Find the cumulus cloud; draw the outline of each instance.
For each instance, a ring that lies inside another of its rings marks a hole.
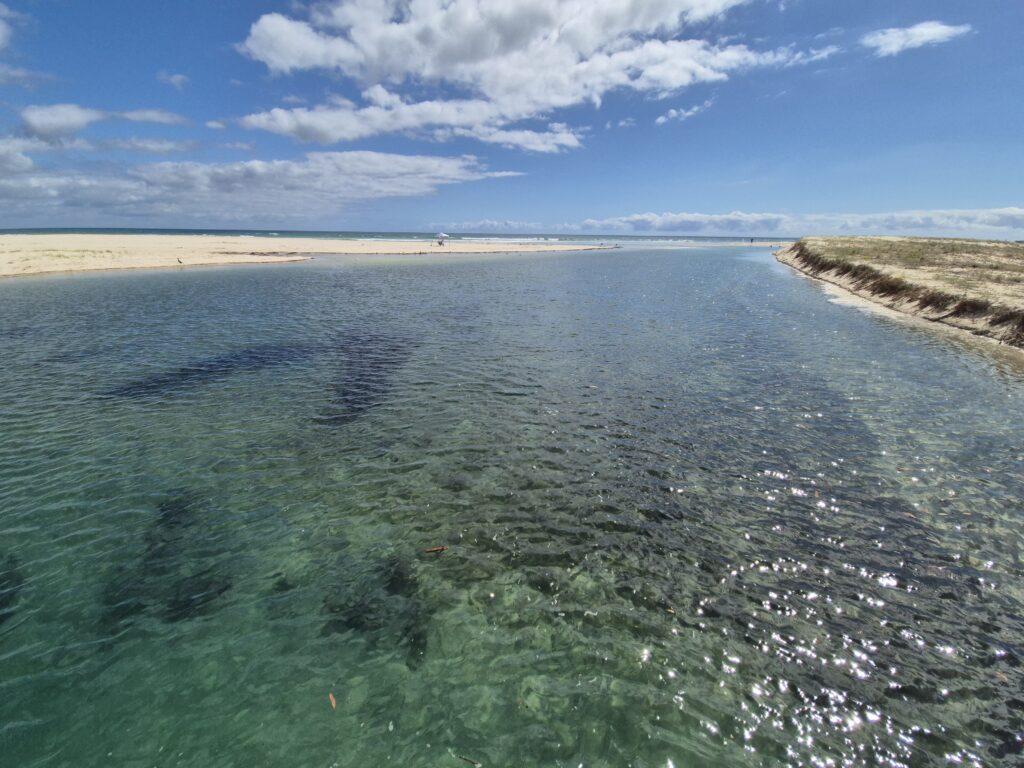
[[[971,32],[972,28],[969,24],[953,26],[937,21],[926,21],[907,28],[891,28],[874,31],[862,37],[861,42],[864,46],[873,49],[876,56],[881,57],[893,56],[911,49],[948,42]]]
[[[210,120],[205,123],[205,126],[210,129],[218,130],[222,130],[226,127],[224,122],[216,120]]]
[[[670,121],[684,121],[706,110],[712,106],[713,100],[709,99],[702,103],[694,106],[688,109],[670,109],[664,114],[655,119],[656,125],[662,125]]]
[[[36,139],[0,139],[0,167],[10,166],[10,173],[0,176],[0,218],[10,222],[66,220],[83,214],[90,222],[128,218],[137,221],[257,222],[301,220],[334,214],[351,203],[380,198],[429,195],[443,186],[515,174],[490,171],[474,156],[445,157],[364,152],[312,152],[297,160],[254,160],[230,163],[166,162],[134,166],[119,172],[91,173],[68,170],[56,172],[34,168],[27,152],[48,151],[55,145]]]
[[[55,104],[43,106],[30,106],[23,109],[21,115],[24,128],[32,136],[53,140],[72,135],[97,122],[113,119],[122,119],[135,122],[150,122],[166,124],[175,124],[187,122],[186,118],[160,110],[139,110],[124,112],[110,112],[84,107],[74,104]]]
[[[323,70],[341,74],[364,86],[362,105],[335,103],[306,108],[274,109],[244,117],[243,125],[322,143],[345,141],[388,132],[426,130],[439,137],[438,128],[540,152],[579,146],[579,131],[570,129],[558,137],[515,123],[548,118],[553,111],[586,103],[598,105],[609,92],[627,90],[663,98],[695,83],[724,81],[737,72],[757,67],[803,64],[832,56],[837,47],[802,53],[789,47],[759,52],[744,45],[681,38],[688,25],[718,16],[748,0],[648,0],[644,2],[593,0],[583,4],[564,0],[420,0],[412,4],[390,0],[338,0],[314,6],[307,21],[274,13],[259,17],[238,49],[280,75],[302,70]],[[400,94],[406,85],[438,89],[435,97],[415,100]]]
[[[1020,236],[1024,231],[1024,208],[1006,207],[987,209],[951,209],[917,210],[861,214],[806,214],[742,212],[718,213],[683,212],[643,213],[600,219],[586,219],[579,227],[584,231],[607,233],[671,233],[754,236],[759,235],[798,236],[810,234],[899,234],[985,236],[1009,238]]]
[[[26,130],[34,136],[53,139],[73,134],[96,122],[106,119],[107,113],[73,104],[57,104],[45,106],[29,106],[22,110],[21,117]]]
[[[158,81],[171,86],[180,92],[189,84],[190,80],[186,75],[170,73],[162,71],[157,74]]]

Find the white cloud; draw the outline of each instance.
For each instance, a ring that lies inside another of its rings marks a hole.
[[[466,127],[492,124],[498,115],[494,105],[484,100],[425,101],[409,104],[400,102],[380,103],[385,100],[381,94],[364,93],[368,98],[374,98],[378,101],[360,109],[351,104],[322,105],[312,108],[276,109],[243,117],[240,124],[249,128],[257,128],[295,137],[301,140],[326,144],[435,125]]]
[[[158,81],[171,86],[180,92],[189,84],[190,80],[185,74],[174,74],[162,71],[157,74]]]
[[[116,139],[106,142],[107,146],[116,149],[157,154],[166,154],[187,151],[195,148],[196,144],[190,141],[177,141],[160,139],[134,138]]]
[[[254,150],[256,146],[254,142],[230,142],[220,145],[224,148],[239,151],[250,151]]]
[[[0,3],[0,51],[3,51],[10,43],[13,37],[13,31],[12,22],[17,23],[24,23],[32,18],[27,15],[13,10],[3,3]]]
[[[50,147],[47,143],[37,139],[9,137],[0,139],[0,172],[13,173],[27,170],[33,167],[34,163],[26,153],[31,152],[45,151]]]
[[[57,104],[42,106],[28,106],[20,112],[25,129],[33,136],[53,140],[72,135],[97,122],[112,119],[123,119],[135,122],[152,122],[166,124],[177,124],[187,122],[183,117],[159,110],[138,110],[120,113],[110,112],[84,107],[74,104]]]
[[[10,22],[15,22],[24,21],[29,18],[25,15],[14,11],[4,4],[0,2],[0,51],[2,51],[9,45],[13,35],[13,29]]]
[[[243,125],[289,135],[304,141],[332,143],[392,132],[428,131],[428,135],[449,136],[442,129],[540,151],[578,146],[579,130],[571,129],[559,138],[514,124],[527,120],[548,120],[552,111],[585,103],[598,105],[610,91],[629,90],[663,98],[695,83],[724,81],[733,73],[757,67],[803,64],[833,56],[837,47],[801,53],[790,47],[758,52],[744,45],[680,38],[687,25],[718,16],[747,0],[592,0],[582,3],[559,0],[422,0],[409,4],[376,0],[336,1],[314,5],[308,22],[272,13],[257,19],[239,50],[279,74],[314,69],[336,72],[364,85],[363,105],[333,103],[309,108],[275,109],[243,117]],[[401,94],[403,86],[416,86],[418,95],[434,87],[435,96],[414,100]]]
[[[0,19],[15,20],[23,19],[27,18],[24,14],[14,11],[4,4],[0,2]]]
[[[430,229],[466,233],[482,233],[489,232],[512,233],[520,234],[533,232],[544,231],[544,225],[534,221],[509,220],[481,219],[473,221],[451,222],[434,222],[429,225]]]
[[[582,132],[560,123],[551,123],[546,131],[537,131],[525,129],[502,129],[486,126],[480,126],[469,129],[458,128],[442,129],[437,132],[438,138],[443,140],[451,136],[468,136],[487,143],[494,143],[511,148],[517,148],[539,153],[554,153],[581,146],[580,137]]]
[[[107,119],[108,114],[102,111],[73,104],[57,104],[45,106],[29,106],[22,110],[21,117],[24,124],[29,133],[35,136],[53,139],[73,134],[96,122]]]
[[[176,114],[161,110],[151,109],[143,109],[117,113],[109,113],[110,117],[121,118],[134,122],[147,122],[163,124],[184,124],[188,122],[187,118]]]
[[[56,152],[68,150],[73,151],[93,149],[92,145],[82,140],[67,140],[49,141],[38,138],[7,136],[9,137],[0,137],[0,170],[9,173],[15,173],[27,171],[35,166],[30,154]]]
[[[20,85],[29,86],[39,82],[52,79],[51,75],[21,68],[13,67],[0,63],[0,85]]]
[[[861,214],[805,214],[736,212],[711,214],[694,212],[643,213],[600,219],[589,219],[580,224],[580,229],[593,232],[709,234],[747,236],[762,235],[795,236],[814,234],[891,234],[952,235],[1011,238],[1024,235],[1024,208],[1007,207],[988,209],[951,209],[917,210]]]
[[[35,139],[0,139],[0,167],[10,166],[11,172],[0,177],[0,222],[10,223],[66,221],[79,217],[91,222],[120,220],[147,221],[241,222],[301,221],[334,214],[351,203],[379,198],[429,195],[443,186],[514,174],[489,171],[473,156],[442,157],[364,152],[311,152],[299,160],[249,161],[230,163],[164,162],[131,167],[119,172],[91,173],[70,170],[52,171],[35,169],[26,152],[51,150],[54,145]]]
[[[874,31],[860,38],[863,46],[874,49],[875,55],[879,57],[894,56],[904,51],[928,45],[944,43],[969,33],[973,29],[969,24],[953,26],[936,21],[927,21],[905,28],[891,28]]]
[[[786,62],[786,67],[799,66],[826,60],[842,52],[841,46],[832,45],[819,49],[811,49],[806,52],[799,51],[793,53],[792,57]]]
[[[715,214],[680,212],[678,213],[643,213],[603,219],[589,219],[583,222],[581,228],[585,230],[595,231],[643,233],[648,232],[679,232],[692,233],[709,231],[720,232],[776,232],[787,221],[787,217],[782,214],[733,212],[722,214]]]
[[[712,106],[713,100],[709,99],[701,104],[696,105],[688,109],[670,109],[664,114],[655,119],[656,125],[662,125],[670,121],[684,121],[706,110]]]
[[[31,86],[43,81],[54,79],[51,75],[14,66],[0,62],[0,86],[16,85],[21,86]],[[30,21],[30,16],[14,11],[0,2],[0,53],[9,47],[14,35],[14,25]]]
[[[210,129],[218,130],[222,130],[226,127],[224,122],[213,120],[205,122],[205,126]]]

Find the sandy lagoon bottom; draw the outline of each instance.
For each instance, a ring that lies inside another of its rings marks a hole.
[[[0,283],[0,751],[7,765],[430,766],[484,766],[903,765],[991,764],[1020,755],[1024,706],[1022,538],[1024,375],[982,351],[831,303],[818,288],[761,253],[720,249],[599,252],[423,264],[358,262],[28,279]]]

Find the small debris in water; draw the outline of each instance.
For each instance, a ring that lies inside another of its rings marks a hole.
[[[434,553],[439,554],[444,552],[448,550],[448,546],[440,545],[442,546],[437,546],[428,548],[423,551],[429,554]]]
[[[329,700],[332,710],[336,710],[337,702],[336,704],[336,699],[332,692],[329,692],[328,696]]]

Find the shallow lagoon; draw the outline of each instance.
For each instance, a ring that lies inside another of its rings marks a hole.
[[[983,348],[830,303],[818,286],[774,263],[764,251],[636,248],[610,252],[417,262],[369,259],[280,266],[26,279],[0,283],[0,746],[7,766],[466,765],[464,758],[489,766],[904,765],[988,764],[1018,759],[1024,746],[1024,534],[1024,374]]]

